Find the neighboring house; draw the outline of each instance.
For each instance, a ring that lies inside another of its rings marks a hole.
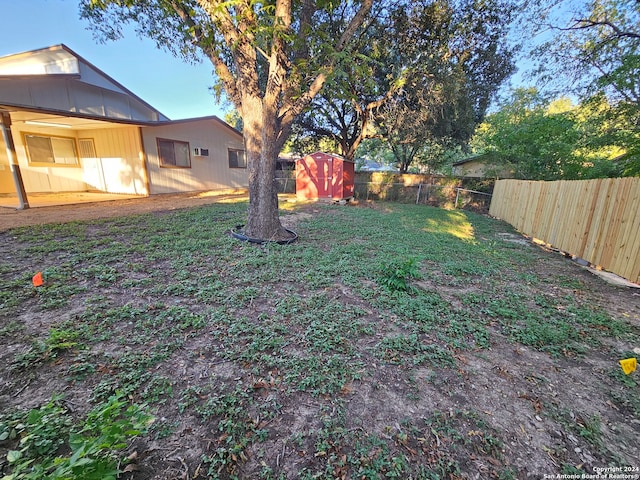
[[[277,160],[276,166],[276,170],[289,171],[294,171],[296,167],[296,161],[302,157],[302,155],[293,153],[280,153],[280,154]]]
[[[63,44],[46,48],[0,58],[0,124],[7,142],[0,135],[0,194],[16,193],[18,188],[9,164],[9,154],[16,159],[26,192],[67,192],[94,191],[146,195],[150,194],[247,187],[248,181],[242,134],[215,116],[172,121]]]
[[[482,155],[478,155],[453,163],[452,175],[454,176],[472,178],[484,178],[488,177],[495,178],[514,178],[514,172],[507,168],[497,166],[491,162],[491,157],[487,154]]]

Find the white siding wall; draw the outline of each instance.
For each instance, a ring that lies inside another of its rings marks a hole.
[[[209,190],[231,188],[246,188],[248,184],[247,169],[228,168],[228,149],[244,149],[242,138],[214,120],[207,119],[178,123],[173,123],[165,126],[151,127],[144,127],[142,130],[150,181],[151,194]],[[191,162],[191,168],[170,168],[160,167],[157,143],[158,138],[180,141],[189,143]],[[201,147],[209,150],[209,157],[195,156],[193,152],[195,147]]]
[[[0,194],[15,193],[15,186],[9,163],[5,145],[1,135],[0,136]]]
[[[13,124],[11,128],[24,185],[27,192],[60,192],[87,191],[87,186],[83,179],[83,173],[81,165],[77,166],[34,166],[29,164],[23,137],[24,132],[45,135],[77,138],[77,132],[65,129],[18,124]]]
[[[26,191],[31,192],[63,192],[97,190],[113,193],[134,194],[148,194],[139,131],[138,127],[124,127],[95,130],[76,130],[13,124],[12,132]],[[96,158],[80,158],[78,166],[34,166],[29,164],[23,137],[23,132],[47,135],[69,137],[80,139],[90,138],[94,140]],[[3,149],[5,142],[0,142]]]
[[[97,159],[84,160],[87,181],[92,188],[106,191],[112,193],[141,194],[148,194],[146,186],[146,178],[143,160],[143,154],[138,126],[108,129],[85,131],[79,132],[79,138],[92,138],[94,141]]]

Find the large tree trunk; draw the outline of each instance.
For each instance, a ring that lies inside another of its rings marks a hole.
[[[244,134],[249,180],[249,191],[250,201],[247,222],[244,233],[250,237],[258,239],[271,241],[286,240],[291,238],[291,234],[282,227],[278,213],[278,206],[277,187],[274,180],[277,160],[280,150],[276,115],[272,109],[263,107],[261,100],[256,98],[243,100],[243,110]]]

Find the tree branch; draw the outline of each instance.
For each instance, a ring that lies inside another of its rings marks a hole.
[[[292,123],[295,118],[306,108],[315,96],[319,93],[327,79],[327,72],[333,68],[333,60],[331,60],[327,66],[318,73],[309,86],[308,90],[302,95],[292,104],[286,105],[280,116],[280,117],[285,128]],[[336,45],[335,50],[339,52],[343,50],[349,41],[355,34],[357,30],[364,22],[373,4],[373,0],[363,0],[359,10],[353,17],[344,31]]]
[[[191,16],[185,9],[181,2],[172,1],[171,6],[184,23],[191,29],[193,40],[196,45],[200,45],[202,50],[212,63],[218,77],[222,82],[229,98],[234,104],[238,110],[241,110],[241,97],[239,93],[235,79],[228,66],[224,61],[221,55],[218,54],[213,47],[207,48],[203,46],[213,42],[206,42],[206,35],[201,27]]]
[[[257,55],[253,43],[253,36],[252,32],[256,27],[256,19],[249,4],[237,6],[243,9],[235,14],[241,19],[236,27],[233,15],[226,0],[197,0],[200,5],[207,13],[222,35],[227,46],[230,50],[237,68],[235,75],[227,69],[226,73],[235,78],[236,89],[239,94],[254,97],[260,97],[257,67]],[[222,58],[214,62],[216,68],[225,63]]]
[[[354,35],[358,29],[364,22],[373,4],[373,0],[363,0],[360,8],[344,31],[336,45],[336,51],[342,51]]]
[[[620,38],[631,38],[640,39],[640,33],[629,31],[624,31],[610,21],[604,20],[599,21],[588,19],[575,19],[573,26],[566,28],[558,28],[562,31],[570,31],[583,30],[599,26],[605,26],[610,28],[616,34],[613,36]]]

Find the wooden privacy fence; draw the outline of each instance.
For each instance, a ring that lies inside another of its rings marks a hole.
[[[506,221],[523,233],[541,240],[561,250],[581,258],[636,283],[640,283],[640,178],[624,178],[620,179],[602,179],[578,181],[556,181],[552,182],[509,180],[500,180],[496,182],[490,207],[490,215]]]

